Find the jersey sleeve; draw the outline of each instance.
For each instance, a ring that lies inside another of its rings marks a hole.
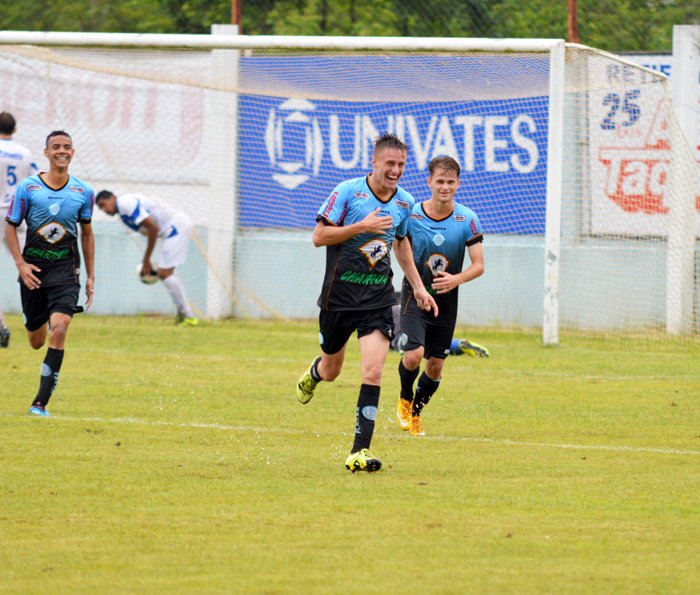
[[[470,211],[469,216],[469,222],[467,235],[465,245],[470,246],[483,241],[483,236],[480,223],[478,218],[476,214]]]
[[[325,222],[335,226],[339,226],[343,223],[348,207],[348,201],[350,194],[347,182],[343,182],[337,186],[328,198],[324,202],[319,209],[316,220]]]
[[[125,221],[129,221],[134,227],[135,225],[137,229],[145,219],[150,216],[150,212],[146,209],[136,195],[124,195],[117,198],[117,208],[119,213]]]
[[[399,224],[396,229],[395,236],[397,239],[402,240],[409,234],[409,224],[410,216],[415,206],[415,199],[410,195],[407,194],[401,199],[409,202],[409,208],[405,209],[405,208],[400,209],[404,216],[402,220]]]
[[[6,215],[5,220],[15,227],[18,227],[22,222],[27,214],[28,198],[28,194],[26,188],[26,184],[21,182],[18,186],[12,199]]]
[[[91,221],[94,208],[94,199],[95,201],[94,192],[92,187],[86,184],[85,187],[85,199],[79,213],[79,222],[84,223],[90,223]]]

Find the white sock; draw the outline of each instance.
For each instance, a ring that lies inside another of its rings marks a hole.
[[[175,304],[179,314],[186,318],[193,318],[194,314],[188,303],[182,283],[176,275],[172,274],[163,281]]]

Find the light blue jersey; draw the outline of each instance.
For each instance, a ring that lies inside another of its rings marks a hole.
[[[25,220],[28,226],[26,243],[23,254],[26,261],[37,265],[43,271],[38,275],[43,285],[60,284],[62,271],[70,267],[56,266],[60,263],[76,265],[79,261],[77,245],[78,232],[77,227],[78,223],[90,223],[94,204],[94,194],[90,185],[73,176],[69,176],[69,180],[63,187],[56,189],[49,187],[44,181],[40,173],[25,179],[19,183],[6,217],[7,222],[17,227]]]
[[[439,312],[438,319],[432,322],[453,323],[457,318],[458,287],[448,293],[438,295],[431,286],[438,273],[443,271],[454,275],[462,271],[465,252],[468,247],[483,240],[481,226],[475,213],[465,206],[454,202],[454,211],[446,218],[437,221],[429,217],[423,208],[423,203],[419,203],[414,206],[410,216],[409,231],[415,264],[426,288],[436,300]],[[404,279],[402,290],[402,312],[418,315],[424,315],[412,295],[410,284]]]
[[[398,186],[392,198],[382,201],[374,194],[369,185],[367,177],[360,177],[340,183],[322,205],[318,212],[317,220],[336,226],[349,225],[361,221],[376,209],[381,208],[377,216],[391,216],[394,224],[385,233],[379,234],[362,233],[337,245],[327,246],[326,272],[322,292],[317,305],[326,310],[354,310],[385,307],[395,304],[391,265],[389,254],[395,238],[404,238],[408,232],[408,219],[415,200],[409,193]]]

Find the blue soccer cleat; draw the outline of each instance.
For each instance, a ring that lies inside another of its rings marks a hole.
[[[32,406],[29,411],[30,416],[31,415],[42,416],[50,416],[50,413],[46,411],[43,405],[38,404]]]

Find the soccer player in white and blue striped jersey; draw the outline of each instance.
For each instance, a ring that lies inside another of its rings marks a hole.
[[[16,119],[8,112],[1,112],[0,117],[0,243],[5,241],[5,226],[4,222],[17,185],[25,178],[38,173],[38,169],[30,151],[12,138],[16,130]],[[0,306],[0,347],[8,347],[11,333],[5,324],[1,304]],[[25,246],[26,225],[23,224],[17,231],[21,249]]]
[[[397,408],[397,415],[400,427],[414,435],[424,435],[420,417],[422,410],[439,387],[445,359],[450,353],[457,316],[459,286],[482,275],[484,271],[483,236],[478,218],[472,210],[454,201],[460,182],[460,166],[452,157],[443,156],[432,159],[428,166],[429,172],[428,185],[432,193],[429,199],[415,205],[409,219],[409,236],[412,245],[414,261],[427,291],[434,296],[439,312],[437,317],[427,316],[417,303],[411,285],[404,280],[401,303],[401,326],[404,355],[399,365],[401,392]],[[414,384],[420,372],[420,364],[423,357],[427,360],[424,372],[420,377],[414,392]],[[470,265],[463,270],[465,251],[469,255]]]

